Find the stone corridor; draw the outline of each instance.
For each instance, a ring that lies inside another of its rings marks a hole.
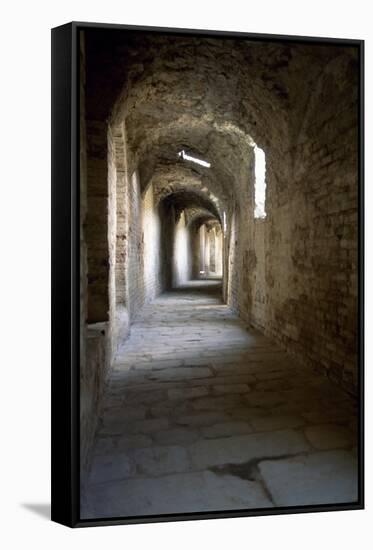
[[[121,343],[106,381],[94,446],[93,461],[87,489],[82,496],[82,518],[90,518],[251,509],[285,506],[354,502],[357,498],[356,426],[355,401],[325,377],[307,369],[265,337],[247,326],[221,299],[221,285],[218,280],[190,281],[179,288],[164,293],[143,307],[132,326],[129,338]]]
[[[357,431],[361,374],[358,315],[359,297],[358,209],[359,199],[359,51],[356,45],[273,40],[156,32],[151,30],[88,28],[80,33],[80,472],[82,517],[129,516],[319,504],[356,502],[359,458]]]

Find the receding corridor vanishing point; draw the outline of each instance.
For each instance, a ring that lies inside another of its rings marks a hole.
[[[80,453],[81,511],[82,518],[122,517],[210,511],[255,510],[301,505],[356,503],[358,496],[359,373],[358,126],[358,48],[335,44],[186,35],[121,29],[90,28],[80,33]]]

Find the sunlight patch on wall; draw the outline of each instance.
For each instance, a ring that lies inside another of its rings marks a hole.
[[[256,146],[254,147],[255,165],[255,204],[254,217],[257,218],[262,219],[266,217],[265,202],[266,188],[266,184],[265,175],[266,171],[265,154],[263,150]]]

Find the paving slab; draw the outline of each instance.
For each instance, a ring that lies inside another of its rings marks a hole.
[[[219,466],[227,464],[238,464],[248,462],[254,459],[258,460],[269,457],[289,455],[308,451],[310,447],[304,436],[300,433],[293,430],[281,430],[283,431],[257,433],[253,434],[210,440],[200,441],[190,446],[189,451],[193,463],[196,469],[202,469],[214,466]]]
[[[213,395],[222,395],[231,394],[229,395],[238,394],[244,394],[250,391],[248,384],[244,384],[240,383],[242,384],[222,384],[214,385],[212,389]]]
[[[187,452],[183,447],[174,445],[175,446],[156,446],[132,450],[128,451],[129,460],[136,466],[136,476],[159,476],[173,473],[189,471],[191,467]]]
[[[351,430],[344,426],[340,426],[336,424],[324,424],[322,425],[310,426],[304,429],[305,436],[315,448],[319,450],[324,450],[341,448],[354,446],[355,438]]]
[[[230,437],[234,435],[246,434],[252,432],[253,430],[249,423],[242,421],[238,421],[234,422],[227,422],[215,424],[209,427],[201,428],[201,432],[204,438],[211,438]]]
[[[189,428],[180,428],[182,427],[161,431],[153,434],[154,441],[158,444],[171,445],[175,444],[180,445],[186,445],[192,443],[201,438],[201,434],[197,430],[193,430]]]
[[[90,479],[90,483],[94,484],[97,483],[109,482],[115,480],[125,479],[133,476],[136,472],[135,465],[130,459],[127,454],[119,453],[112,453],[114,454],[106,455],[96,456],[91,467]]]
[[[273,431],[286,428],[297,428],[305,424],[305,420],[301,416],[291,415],[277,416],[279,415],[267,415],[269,416],[256,417],[252,418],[250,422],[254,430],[259,432],[262,431]]]
[[[196,366],[192,367],[177,367],[171,368],[169,367],[162,370],[156,371],[151,371],[151,373],[145,376],[150,380],[154,380],[165,381],[179,379],[206,378],[213,375],[211,369],[204,367],[199,367]]]
[[[138,313],[128,339],[121,343],[105,386],[95,445],[91,480],[82,498],[85,513],[100,516],[151,514],[225,509],[269,507],[284,502],[305,503],[301,491],[312,504],[316,500],[351,498],[357,470],[356,457],[357,434],[356,423],[356,403],[326,378],[305,369],[262,334],[241,322],[233,311],[222,303],[218,293],[199,288],[196,286],[163,294]]]
[[[261,461],[258,466],[263,480],[273,499],[274,503],[278,506],[290,506],[347,503],[356,502],[358,485],[357,480],[357,462],[352,453],[341,450],[316,453],[280,460]]]
[[[120,516],[128,517],[141,515],[178,514],[197,512],[227,511],[241,509],[264,509],[274,507],[272,503],[259,483],[245,480],[229,475],[218,475],[211,472],[195,472],[197,473],[180,474],[161,477],[157,479],[148,478],[128,480],[124,482],[98,485],[92,487],[86,499],[90,503],[82,511],[82,517],[86,519],[90,517],[113,517]]]
[[[192,387],[173,389],[167,390],[168,398],[174,400],[189,399],[208,395],[209,391],[206,387],[200,386],[196,387]]]

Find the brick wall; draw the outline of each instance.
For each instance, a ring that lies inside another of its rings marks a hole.
[[[302,361],[326,373],[329,377],[349,391],[355,392],[357,381],[357,209],[357,137],[356,68],[352,59],[342,55],[326,67],[310,95],[307,110],[294,146],[279,160],[267,147],[267,219],[254,221],[252,197],[246,197],[243,181],[239,182],[241,198],[240,205],[235,208],[234,222],[230,217],[228,302],[246,320],[273,337]],[[249,174],[246,183],[248,189],[254,190],[254,176]]]
[[[161,224],[158,210],[155,205],[153,187],[151,184],[144,194],[142,202],[142,213],[143,243],[144,249],[142,257],[144,277],[143,281],[144,289],[144,301],[147,302],[155,298],[161,291],[164,285],[162,278],[160,262],[161,254]]]

